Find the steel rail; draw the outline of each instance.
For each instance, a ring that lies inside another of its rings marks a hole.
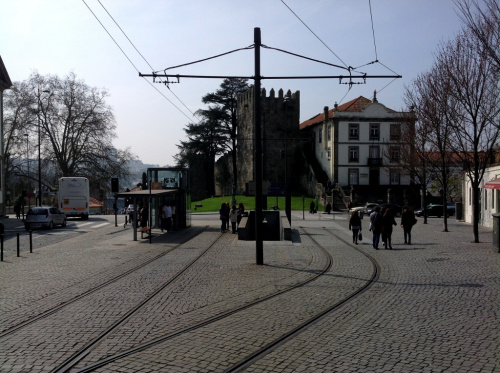
[[[325,266],[321,269],[312,277],[302,282],[298,283],[280,291],[273,293],[245,304],[245,305],[236,307],[230,310],[215,316],[206,319],[193,325],[176,331],[137,346],[125,351],[112,355],[97,362],[90,364],[83,368],[72,371],[72,373],[83,373],[92,372],[115,361],[147,349],[171,339],[221,320],[242,311],[269,300],[306,285],[316,280],[327,272],[333,266],[333,257],[325,249],[318,245],[324,254],[327,260]]]
[[[162,291],[173,283],[178,279],[213,247],[224,234],[222,232],[205,250],[190,262],[182,269],[178,271],[175,275],[165,282],[150,295],[131,309],[123,316],[116,321],[109,327],[85,346],[75,353],[69,358],[59,367],[51,371],[53,373],[60,373],[67,372],[71,369],[94,349],[93,348],[112,333],[125,322],[147,304]]]
[[[5,330],[0,333],[0,339],[16,332],[36,322],[52,315],[64,308],[108,286],[126,277],[140,269],[158,260],[167,254],[175,250],[184,243],[188,241],[187,237],[183,242],[176,245],[170,249],[154,257],[149,259],[134,267],[112,278],[93,288],[89,289],[78,295],[42,313]]]
[[[372,274],[369,280],[363,285],[343,299],[337,302],[319,313],[287,333],[271,342],[231,367],[224,371],[225,373],[241,371],[249,367],[257,361],[261,359],[282,345],[291,340],[303,332],[309,327],[320,321],[324,317],[335,311],[347,303],[360,295],[366,291],[378,280],[381,271],[380,266],[376,260],[370,255],[364,252],[339,236],[331,232],[325,228],[328,232],[330,234],[339,240],[350,246],[368,258],[372,264],[373,270]],[[322,247],[311,235],[310,239],[318,245]]]

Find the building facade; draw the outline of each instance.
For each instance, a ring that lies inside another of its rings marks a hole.
[[[410,185],[412,180],[402,169],[400,158],[402,144],[401,131],[401,122],[402,114],[391,109],[378,102],[375,93],[373,101],[361,96],[340,106],[336,105],[330,111],[327,106],[322,113],[300,124],[300,130],[308,133],[311,140],[314,154],[329,180],[339,184],[345,188],[355,189],[362,202],[370,201],[377,202],[385,201],[387,193],[393,193],[403,199],[403,189]]]
[[[486,168],[480,185],[479,218],[479,225],[487,227],[493,227],[493,218],[492,214],[496,214],[500,212],[500,165],[496,164]],[[464,173],[463,189],[462,193],[463,209],[463,215],[465,222],[472,223],[473,215],[473,207],[472,184],[466,173]]]

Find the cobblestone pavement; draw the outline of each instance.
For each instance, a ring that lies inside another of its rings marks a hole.
[[[0,265],[0,330],[4,331],[43,312],[64,304],[88,289],[103,285],[102,289],[15,333],[0,337],[0,372],[49,372],[61,364],[80,346],[127,311],[144,296],[152,293],[213,242],[213,246],[177,281],[158,293],[156,297],[88,355],[79,367],[171,333],[205,319],[311,279],[328,264],[328,255],[322,253],[312,240],[318,241],[332,258],[332,264],[325,275],[312,282],[238,313],[163,342],[100,368],[98,372],[200,372],[223,371],[275,338],[296,327],[326,307],[341,300],[368,281],[374,269],[366,254],[380,264],[380,276],[370,289],[323,317],[294,338],[283,343],[245,370],[254,372],[500,372],[499,287],[500,253],[492,245],[492,229],[480,228],[480,243],[472,243],[472,226],[449,218],[448,232],[443,232],[442,219],[430,218],[426,225],[420,217],[413,231],[413,246],[402,244],[402,229],[395,227],[392,250],[372,250],[367,218],[363,220],[364,241],[355,247],[335,238],[334,233],[350,243],[346,213],[316,214],[293,212],[294,242],[264,242],[264,266],[255,266],[255,243],[238,241],[235,235],[225,233],[219,240],[217,215],[205,214],[194,215],[192,229],[166,233],[155,232],[151,245],[148,240],[131,241],[131,230],[113,226],[60,240],[17,257],[11,251]],[[108,281],[142,264],[142,268],[107,285]]]

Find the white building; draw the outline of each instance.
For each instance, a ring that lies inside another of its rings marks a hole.
[[[401,146],[401,122],[402,114],[391,109],[378,102],[375,94],[373,101],[361,96],[340,106],[335,105],[334,109],[329,110],[325,107],[324,112],[300,124],[301,131],[310,131],[314,144],[314,153],[318,161],[330,180],[335,181],[344,187],[351,187],[361,190],[369,188],[380,190],[379,199],[390,189],[397,190],[401,194],[401,187],[410,185],[410,177],[401,171],[399,158]]]
[[[496,165],[487,168],[480,185],[480,210],[479,225],[487,227],[493,227],[493,221],[492,214],[500,213],[500,165]],[[472,199],[472,189],[470,180],[465,173],[464,175],[463,200],[463,210],[465,222],[472,223],[473,210]]]

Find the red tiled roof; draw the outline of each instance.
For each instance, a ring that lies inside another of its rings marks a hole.
[[[367,107],[374,102],[362,96],[359,97],[341,105],[337,107],[336,111],[343,112],[363,112]],[[322,123],[324,119],[324,115],[325,114],[321,113],[305,121],[300,124],[300,130],[315,124]],[[333,118],[335,109],[330,109],[328,112],[328,119]],[[388,109],[389,112],[395,112],[392,109]]]

